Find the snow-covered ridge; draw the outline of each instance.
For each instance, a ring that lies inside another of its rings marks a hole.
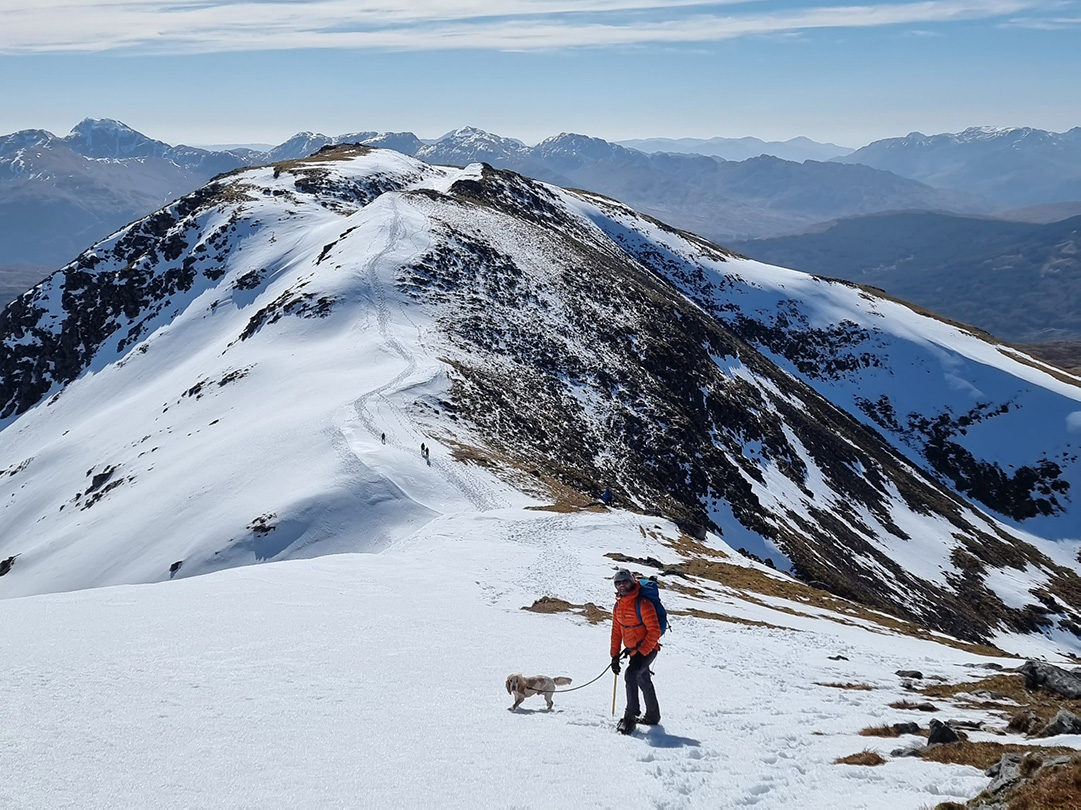
[[[576,194],[482,166],[442,169],[394,152],[345,145],[304,160],[236,172],[111,236],[0,313],[0,450],[0,513],[9,529],[0,540],[0,558],[20,555],[0,584],[3,596],[183,576],[264,560],[387,548],[443,514],[492,514],[574,491],[580,499],[607,481],[622,506],[671,518],[691,538],[724,537],[847,596],[973,639],[1035,631],[1069,647],[1081,608],[1074,600],[1079,536],[1071,489],[1077,475],[1069,415],[1081,410],[1077,388],[971,334],[858,288],[750,262],[597,196]],[[421,441],[431,448],[430,465],[415,462]]]
[[[1004,140],[1015,141],[1027,138],[1039,139],[1051,142],[1076,139],[1081,128],[1076,128],[1060,133],[1056,133],[1029,127],[1004,127],[980,126],[972,127],[956,133],[942,133],[929,135],[919,132],[912,132],[902,138],[884,139],[873,144],[882,144],[893,147],[900,147],[941,143],[961,144],[1000,141]]]

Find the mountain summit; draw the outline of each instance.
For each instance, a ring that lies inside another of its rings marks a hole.
[[[111,119],[95,119],[87,118],[78,124],[63,140],[73,151],[91,158],[108,158],[112,159],[148,157],[160,158],[172,149],[167,143],[151,139],[122,123]]]
[[[0,585],[5,596],[185,576],[266,560],[386,548],[449,513],[497,516],[510,504],[578,511],[608,484],[619,508],[670,519],[683,530],[680,548],[708,567],[710,541],[740,547],[832,592],[972,640],[1076,647],[1081,629],[1081,582],[1076,575],[1080,512],[1074,507],[1081,388],[1021,354],[862,288],[755,263],[598,195],[564,190],[477,163],[457,170],[364,146],[337,146],[309,158],[229,174],[102,241],[0,312],[0,512],[5,522],[0,558],[19,555]],[[429,450],[410,476],[390,475],[386,453],[417,453],[422,442]]]

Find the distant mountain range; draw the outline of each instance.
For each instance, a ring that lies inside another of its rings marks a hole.
[[[831,163],[796,163],[766,156],[736,163],[704,155],[646,153],[585,136],[562,133],[533,146],[468,127],[455,130],[435,143],[425,143],[411,133],[353,132],[333,137],[305,131],[264,153],[244,148],[220,152],[168,144],[149,138],[117,121],[86,119],[63,139],[43,130],[28,130],[0,138],[0,265],[25,265],[50,269],[66,261],[91,242],[203,184],[217,174],[240,168],[305,157],[328,145],[352,142],[393,149],[431,163],[461,165],[479,161],[565,186],[579,187],[609,195],[672,223],[714,239],[752,238],[790,232],[824,220],[885,210],[932,209],[968,213],[990,213],[996,204],[970,195],[942,190],[880,171]]]
[[[719,242],[790,232],[827,219],[886,210],[927,209],[972,213],[990,213],[996,204],[973,196],[935,188],[866,167],[810,161],[801,164],[766,156],[735,163],[701,155],[658,153],[652,155],[586,136],[565,133],[529,147],[465,128],[438,143],[421,148],[415,155],[428,162],[460,165],[480,161],[563,186],[592,190],[617,199],[660,219]]]
[[[783,141],[764,141],[755,137],[732,138],[715,137],[708,139],[682,138],[678,139],[658,138],[627,140],[616,142],[620,145],[648,153],[660,152],[691,153],[718,157],[728,160],[740,161],[763,155],[799,162],[810,160],[823,161],[850,154],[856,150],[831,143],[820,143],[805,137],[798,137]]]
[[[924,135],[916,131],[903,138],[881,140],[833,160],[845,163],[859,163],[939,187],[954,189],[990,198],[1013,207],[1081,200],[1081,126],[1062,133],[1055,133],[1029,128],[1000,128],[980,127],[953,134]]]
[[[279,161],[302,159],[329,145],[356,143],[392,149],[433,164],[462,166],[479,161],[558,185],[602,193],[674,225],[767,260],[828,275],[864,281],[1012,340],[1073,339],[1081,329],[1070,308],[1074,243],[1056,227],[1022,229],[1017,223],[955,216],[991,215],[1047,225],[1081,213],[1081,128],[1058,134],[1029,129],[972,129],[953,135],[919,136],[879,141],[829,161],[795,161],[765,154],[743,160],[677,151],[694,147],[739,157],[739,149],[780,152],[798,158],[844,148],[798,138],[779,145],[753,139],[649,139],[637,149],[567,132],[533,146],[470,127],[458,128],[432,143],[408,133],[355,132],[334,136],[305,131],[266,151],[242,148],[219,151],[171,145],[148,137],[117,121],[86,119],[63,138],[38,129],[0,137],[0,306],[96,240],[227,171]],[[934,211],[920,218],[893,214]]]
[[[956,320],[978,326],[1005,340],[1024,343],[1081,339],[1081,216],[1046,225],[922,212],[872,215],[833,222],[799,235],[732,243],[732,248],[761,261],[878,287],[894,295]]]

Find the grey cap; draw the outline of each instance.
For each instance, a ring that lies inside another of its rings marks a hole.
[[[619,569],[612,578],[613,582],[628,581],[634,581],[634,577],[628,569]]]

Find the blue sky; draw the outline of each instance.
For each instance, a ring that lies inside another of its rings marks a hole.
[[[648,0],[417,0],[400,6],[385,0],[170,0],[35,0],[0,0],[0,132],[41,127],[62,135],[84,117],[113,117],[168,143],[280,142],[301,129],[333,134],[364,130],[409,130],[430,138],[466,124],[531,143],[566,130],[615,140],[640,137],[807,137],[852,146],[913,131],[954,132],[970,126],[1031,126],[1059,132],[1081,124],[1081,0],[945,0],[856,4],[763,0],[755,2],[659,2]]]

